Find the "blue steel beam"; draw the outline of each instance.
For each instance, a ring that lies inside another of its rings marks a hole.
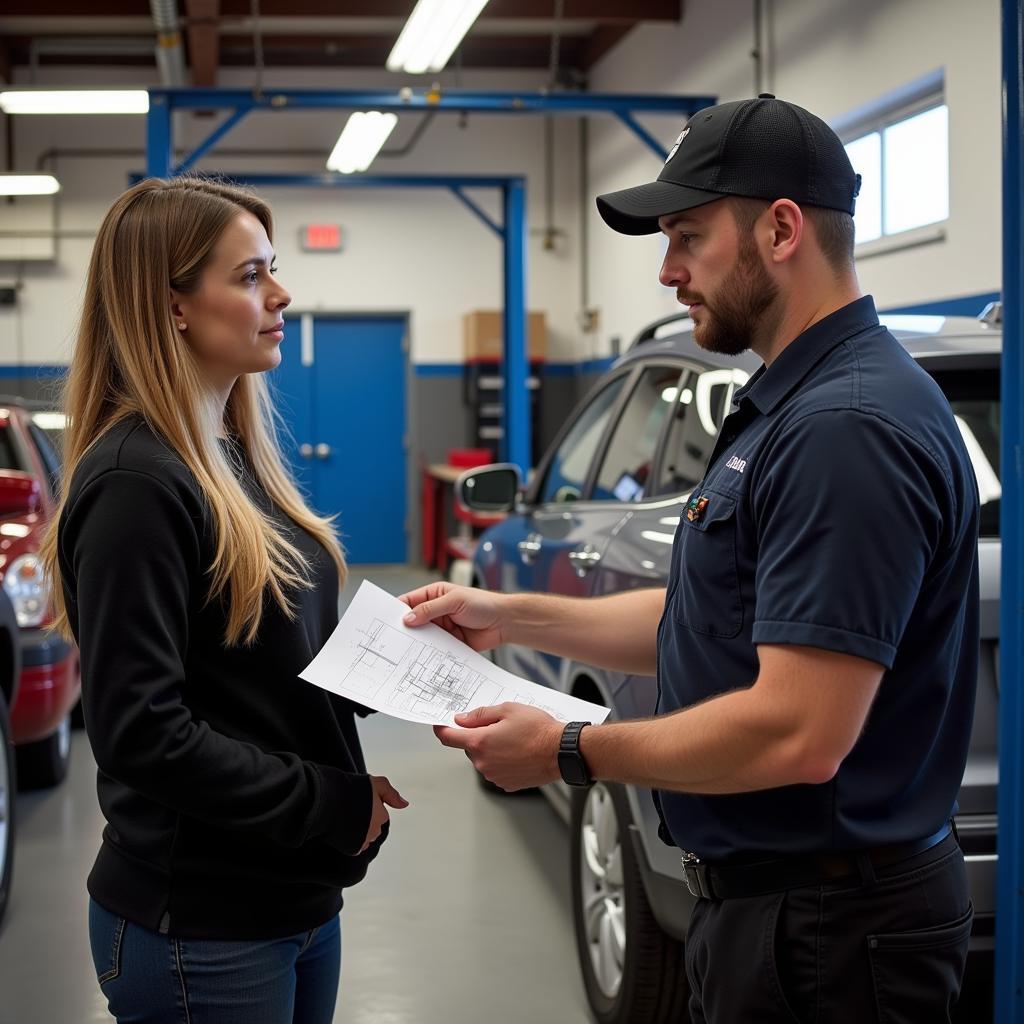
[[[1001,386],[1002,420],[1001,443],[1002,503],[1001,507],[1000,678],[998,818],[998,861],[996,931],[995,1024],[1024,1024],[1024,783],[1024,689],[1021,682],[1024,663],[1024,550],[1021,519],[1024,484],[1024,353],[1022,345],[1024,282],[1022,191],[1024,187],[1024,7],[1021,0],[1002,0],[1003,148],[1003,336]]]
[[[165,178],[170,176],[172,167],[172,148],[173,144],[172,133],[171,108],[166,98],[151,94],[149,111],[147,118],[147,139],[146,170],[147,176]]]
[[[503,240],[505,234],[502,226],[497,223],[474,201],[464,193],[460,187],[454,186],[449,186],[452,193],[488,227]]]
[[[388,91],[291,89],[265,92],[259,95],[242,89],[150,89],[151,101],[160,95],[172,109],[335,109],[371,109],[396,112],[406,111],[441,110],[464,112],[573,114],[604,113],[640,113],[687,114],[715,103],[715,96],[684,96],[639,94],[478,92],[457,90],[405,89]]]
[[[637,113],[656,113],[683,116],[716,102],[716,97],[633,94],[479,92],[437,89],[384,91],[340,90],[287,90],[256,94],[243,89],[150,89],[150,131],[158,131],[151,115],[156,106],[165,110],[234,108],[234,113],[179,165],[174,174],[189,168],[248,113],[255,110],[314,109],[372,109],[397,112],[431,110],[525,114],[533,113],[582,115],[597,113],[613,113],[664,161],[668,151],[632,117]],[[168,125],[168,150],[172,149]],[[170,170],[158,173],[164,177]]]
[[[208,152],[250,112],[251,108],[247,107],[233,111],[222,123],[179,164],[173,169],[173,175],[177,176],[192,167],[194,163]]]
[[[526,301],[527,245],[525,183],[522,178],[508,181],[503,191],[505,232],[504,265],[503,427],[504,431],[502,441],[503,460],[520,466],[525,481],[531,462],[532,443],[526,350]]]
[[[372,175],[359,174],[347,175],[328,172],[313,174],[232,173],[227,171],[218,171],[218,176],[256,187],[295,187],[382,188],[395,187],[418,188],[503,188],[511,178],[507,176],[473,175]]]
[[[656,139],[641,125],[635,119],[629,112],[621,111],[616,111],[617,117],[628,127],[650,148],[655,152],[662,161],[667,160],[668,152],[660,142]]]

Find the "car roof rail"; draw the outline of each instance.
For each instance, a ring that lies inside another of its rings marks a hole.
[[[987,303],[977,318],[981,322],[987,325],[992,326],[1001,325],[1003,320],[1002,309],[1002,302],[997,300]]]
[[[663,318],[650,324],[639,333],[630,345],[630,350],[645,343],[665,337],[669,332],[661,329],[667,326],[690,321],[689,312],[679,312]]]

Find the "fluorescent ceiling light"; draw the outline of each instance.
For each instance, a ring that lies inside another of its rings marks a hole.
[[[351,115],[327,161],[327,168],[344,174],[365,171],[372,162],[397,123],[397,116],[393,113],[372,112],[356,112]]]
[[[0,107],[6,114],[146,114],[149,108],[148,92],[144,90],[31,90],[0,91]]]
[[[49,195],[58,192],[60,188],[58,181],[54,176],[42,174],[26,175],[7,173],[0,173],[0,195]]]
[[[419,0],[403,29],[386,63],[388,70],[413,73],[434,72],[442,70],[454,51],[479,15],[488,0]]]

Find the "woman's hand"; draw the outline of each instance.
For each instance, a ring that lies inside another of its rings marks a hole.
[[[365,852],[372,843],[378,839],[385,823],[389,822],[388,806],[397,809],[407,808],[408,803],[392,785],[386,777],[370,775],[373,792],[373,807],[366,839],[358,853]]]

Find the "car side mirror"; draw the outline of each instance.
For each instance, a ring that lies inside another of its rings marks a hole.
[[[522,481],[519,469],[513,464],[496,464],[466,471],[456,480],[455,493],[458,502],[467,510],[489,514],[508,512],[513,509],[522,486]]]

